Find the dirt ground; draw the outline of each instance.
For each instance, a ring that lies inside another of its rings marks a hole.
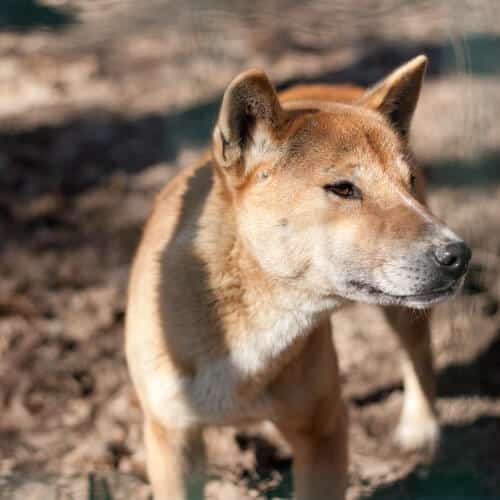
[[[141,416],[127,374],[123,351],[123,318],[128,268],[154,194],[180,168],[194,159],[206,144],[224,85],[243,68],[263,66],[281,89],[297,81],[349,81],[368,85],[411,56],[425,51],[431,59],[428,76],[414,124],[412,142],[429,181],[430,207],[473,246],[473,261],[463,292],[456,302],[438,307],[433,316],[433,338],[439,375],[439,412],[444,431],[441,449],[432,463],[423,454],[402,454],[391,441],[402,396],[397,347],[378,309],[359,305],[333,315],[334,335],[339,354],[345,395],[350,407],[350,499],[500,499],[500,161],[499,3],[478,0],[470,2],[347,1],[298,3],[288,0],[250,4],[239,1],[184,2],[113,0],[5,0],[0,15],[0,499],[148,498],[149,488],[144,479]],[[252,429],[214,429],[207,434],[213,474],[206,491],[211,499],[291,498],[290,451],[268,423]]]

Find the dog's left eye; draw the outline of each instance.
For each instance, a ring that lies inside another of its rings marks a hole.
[[[341,181],[332,184],[328,184],[322,187],[324,190],[331,193],[343,198],[361,199],[361,193],[357,187],[351,183],[347,181]]]

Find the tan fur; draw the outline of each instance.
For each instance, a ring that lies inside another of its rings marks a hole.
[[[201,494],[203,464],[202,429],[207,425],[237,424],[271,419],[293,446],[296,495],[299,500],[342,499],[347,485],[347,415],[341,397],[337,361],[330,330],[330,313],[349,299],[392,305],[387,314],[407,353],[404,370],[407,393],[398,437],[406,447],[434,446],[439,435],[433,406],[434,382],[427,321],[394,305],[425,306],[450,294],[424,299],[420,287],[434,279],[425,266],[422,247],[439,238],[456,238],[416,200],[424,194],[413,195],[409,185],[412,166],[405,139],[426,63],[421,56],[391,75],[388,80],[366,93],[355,87],[314,86],[291,89],[278,98],[264,74],[254,69],[236,78],[227,89],[213,138],[213,150],[198,164],[179,173],[157,197],[132,268],[126,324],[126,349],[130,372],[144,412],[148,468],[156,500],[186,500],[190,493]],[[326,192],[324,186],[341,179],[353,179],[363,192],[363,201],[342,199]],[[408,108],[391,116],[396,101]],[[414,269],[407,266],[408,255],[415,258]]]
[[[326,101],[352,103],[361,97],[365,91],[363,88],[353,85],[341,84],[336,85],[320,84],[315,84],[311,85],[297,85],[280,93],[280,101],[285,102],[295,100],[305,100]]]

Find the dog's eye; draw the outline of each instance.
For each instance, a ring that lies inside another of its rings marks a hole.
[[[360,199],[361,197],[361,193],[358,188],[351,183],[347,181],[342,181],[331,184],[328,184],[323,187],[324,190],[331,193],[343,198]]]

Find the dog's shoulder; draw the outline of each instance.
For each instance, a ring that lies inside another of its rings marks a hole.
[[[208,155],[204,155],[199,162],[183,168],[175,174],[157,194],[144,226],[141,242],[137,252],[135,261],[140,260],[143,255],[160,250],[180,233],[181,229],[186,230],[192,224],[186,224],[193,219],[193,215],[199,208],[203,201],[201,194],[208,191],[211,183],[212,166]]]

